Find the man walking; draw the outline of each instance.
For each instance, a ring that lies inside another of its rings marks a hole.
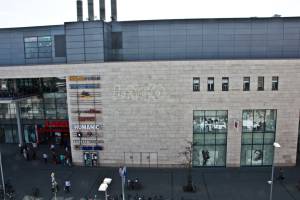
[[[70,191],[71,184],[69,180],[66,180],[65,183],[65,192],[69,193]]]
[[[48,156],[46,153],[43,153],[43,155],[44,163],[47,164]]]

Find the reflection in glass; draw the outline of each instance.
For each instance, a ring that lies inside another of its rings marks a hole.
[[[193,126],[194,134],[193,141],[195,145],[193,155],[193,166],[225,166],[226,160],[226,145],[227,123],[227,111],[194,111],[193,122]]]
[[[241,160],[241,165],[271,165],[273,161],[273,143],[275,140],[276,118],[276,110],[243,110],[243,130],[242,137]],[[252,127],[251,122],[253,118]]]
[[[253,131],[260,131],[258,132],[264,131],[265,121],[264,123],[265,114],[265,110],[255,110],[254,113]]]
[[[243,111],[243,131],[250,132],[253,130],[253,111],[249,110],[245,110],[247,111]]]

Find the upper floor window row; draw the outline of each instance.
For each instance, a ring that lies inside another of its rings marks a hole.
[[[221,81],[222,87],[222,91],[229,91],[229,77],[222,77],[222,83]],[[193,77],[193,91],[200,91],[200,77]],[[250,91],[250,77],[243,77],[243,91]],[[208,77],[207,80],[207,91],[214,91],[214,77]],[[263,76],[259,76],[257,80],[258,80],[257,85],[257,90],[259,91],[263,91],[264,89],[264,78]],[[279,78],[278,76],[273,76],[272,79],[272,90],[274,91],[278,90]]]
[[[193,77],[193,91],[200,91],[200,77]],[[208,77],[207,82],[207,91],[214,91],[214,77]],[[223,77],[222,80],[222,91],[228,91],[229,89],[229,78],[227,77]]]
[[[43,58],[51,58],[52,56],[52,40],[51,36],[36,36],[32,37],[25,37],[24,40],[25,57],[26,59]]]

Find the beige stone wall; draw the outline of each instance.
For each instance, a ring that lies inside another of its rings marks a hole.
[[[100,74],[102,87],[103,115],[103,129],[104,151],[100,152],[100,164],[105,165],[120,165],[125,161],[135,163],[143,162],[146,166],[149,160],[155,165],[155,159],[160,166],[181,165],[183,159],[177,154],[183,150],[187,140],[192,140],[193,116],[193,110],[228,110],[228,121],[229,127],[227,139],[227,166],[240,166],[242,109],[277,109],[277,121],[276,140],[283,146],[276,154],[276,163],[282,165],[294,165],[296,161],[296,155],[300,102],[300,60],[211,60],[209,61],[177,61],[143,62],[98,63],[90,64],[31,66],[0,68],[0,78],[41,77]],[[192,91],[192,77],[201,77],[201,92]],[[243,76],[251,76],[251,90],[247,92],[243,91]],[[257,76],[265,76],[265,91],[257,91]],[[207,77],[215,77],[215,92],[207,92]],[[272,76],[279,76],[279,91],[271,91],[271,82]],[[221,91],[221,77],[229,77],[229,92]],[[79,152],[74,158],[77,162],[83,161]],[[240,128],[234,129],[234,121],[239,121]],[[143,160],[138,160],[140,155]]]

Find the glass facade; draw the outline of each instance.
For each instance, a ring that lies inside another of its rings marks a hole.
[[[51,36],[37,36],[33,37],[26,37],[24,38],[25,56],[26,59],[43,58],[51,58],[52,56],[52,40]]]
[[[16,121],[16,111],[15,104],[11,103],[13,104],[0,104],[0,123],[1,121],[0,128],[0,143],[17,143],[18,141],[18,137]]]
[[[275,140],[276,126],[276,120],[277,114],[276,110],[244,110],[242,115],[243,119],[242,134],[241,161],[241,166],[253,166],[272,165],[273,161],[273,153],[274,151],[273,144]]]
[[[227,134],[228,116],[227,111],[207,111],[201,110],[203,111],[194,111],[193,116],[193,144],[194,142],[193,151],[193,167],[208,166],[226,166],[226,154]]]
[[[63,121],[68,119],[67,102],[66,85],[65,78],[42,78],[40,79],[20,79],[14,80],[17,85],[18,91],[22,91],[22,100],[18,101],[23,134],[25,142],[29,143],[32,142],[36,142],[38,136],[37,129],[40,127],[44,127],[46,121]],[[18,141],[17,127],[16,110],[16,106],[14,102],[10,103],[0,104],[0,142],[5,143],[17,143]],[[57,135],[60,133],[52,133]],[[10,91],[13,92],[17,91]]]

